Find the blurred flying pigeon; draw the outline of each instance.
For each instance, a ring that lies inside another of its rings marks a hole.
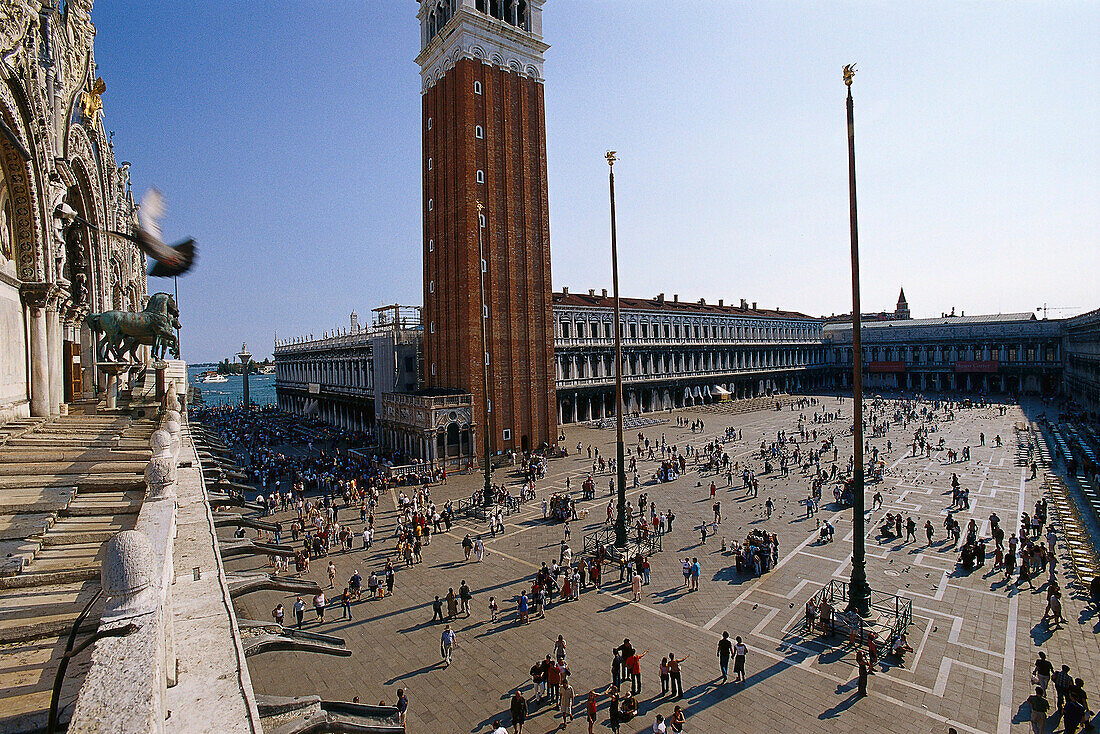
[[[147,274],[154,277],[172,277],[186,273],[193,264],[195,255],[194,241],[191,237],[169,246],[163,242],[158,222],[159,218],[163,216],[165,208],[163,195],[156,188],[151,188],[145,193],[138,207],[138,215],[131,234],[108,230],[109,235],[135,243],[141,250],[156,261]],[[55,209],[54,216],[66,223],[76,221],[96,231],[103,231],[82,217],[66,203],[62,202]]]
[[[187,272],[193,264],[195,254],[194,241],[191,237],[169,246],[163,241],[158,221],[163,215],[166,209],[163,195],[155,187],[146,191],[139,204],[133,234],[126,234],[112,231],[110,234],[133,242],[155,261],[147,273],[154,277],[173,277]]]

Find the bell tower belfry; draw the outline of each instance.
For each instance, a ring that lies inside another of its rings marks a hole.
[[[489,398],[489,427],[478,427],[478,445],[488,435],[490,450],[531,449],[556,442],[557,434],[543,80],[542,0],[419,0],[422,49],[417,59],[422,75],[423,254],[424,269],[424,384],[430,388],[458,388],[473,395],[474,415],[481,418],[485,399]],[[489,364],[488,397],[483,389],[483,361]],[[483,270],[485,306],[482,310],[478,291]]]
[[[904,292],[904,288],[901,288],[898,301],[895,312],[895,318],[901,320],[907,320],[911,318],[910,311]]]

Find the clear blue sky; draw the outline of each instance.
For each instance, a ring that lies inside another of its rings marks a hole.
[[[622,292],[634,296],[677,293],[684,299],[742,299],[818,315],[849,310],[847,170],[842,65],[859,62],[855,88],[863,310],[891,309],[903,284],[914,316],[931,316],[954,307],[972,313],[1033,310],[1044,303],[1086,310],[1100,306],[1095,287],[1100,260],[1100,3],[695,2],[548,0],[544,12],[551,232],[554,289],[608,288],[610,275],[605,149],[615,149]],[[274,335],[320,334],[380,304],[421,302],[419,33],[414,0],[313,3],[119,2],[98,2],[94,14],[98,70],[108,83],[103,106],[119,160],[131,160],[136,191],[155,183],[168,196],[167,236],[195,236],[201,251],[198,266],[180,282],[184,357],[195,363],[234,354],[244,340],[256,356],[269,355]],[[171,282],[150,279],[150,291],[170,289]]]

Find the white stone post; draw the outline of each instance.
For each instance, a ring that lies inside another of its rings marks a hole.
[[[178,439],[172,436],[170,430],[160,429],[154,431],[150,439],[150,445],[153,455],[145,470],[144,474],[147,487],[147,500],[173,499],[175,495],[175,487],[177,476],[176,450],[178,451]]]

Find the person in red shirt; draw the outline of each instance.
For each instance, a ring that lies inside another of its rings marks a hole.
[[[551,703],[558,703],[559,687],[561,679],[561,673],[560,669],[556,663],[551,662],[548,655],[547,660],[548,667],[547,674],[548,693]]]
[[[641,692],[641,658],[647,654],[648,650],[638,654],[636,652],[628,656],[625,662],[630,678],[632,688],[632,692],[635,696]]]

